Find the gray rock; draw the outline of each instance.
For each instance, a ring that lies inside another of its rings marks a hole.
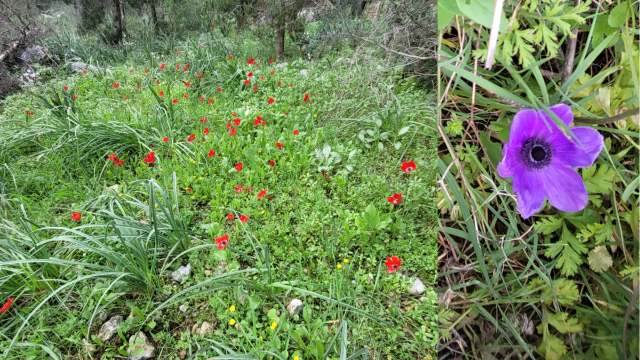
[[[77,72],[75,73],[81,72],[84,70],[90,71],[94,72],[98,70],[95,66],[79,61],[69,62],[70,70],[73,72]]]
[[[290,315],[293,316],[297,315],[301,313],[304,307],[304,305],[301,300],[297,299],[292,299],[287,305],[287,309]]]
[[[192,333],[195,334],[201,334],[203,335],[212,334],[213,330],[213,327],[211,323],[204,321],[199,329],[198,328],[196,323],[192,328]]]
[[[425,286],[422,281],[418,278],[411,278],[410,281],[411,287],[410,285],[409,292],[413,295],[418,295],[422,294],[425,290]]]
[[[149,343],[147,338],[143,332],[139,332],[131,336],[129,340],[129,347],[128,352],[130,360],[141,360],[153,358],[155,355],[155,347]]]
[[[183,306],[182,304],[179,308],[179,310],[184,313],[187,311],[188,307],[188,306],[183,304]]]
[[[223,260],[221,260],[217,267],[216,274],[222,274],[226,272],[228,268],[227,262]]]
[[[185,265],[187,266],[182,266],[180,267],[175,271],[171,273],[171,277],[173,281],[180,283],[182,283],[189,276],[191,269],[190,264]]]
[[[308,70],[306,69],[302,69],[300,72],[300,74],[304,76],[305,77],[309,76],[308,75]]]
[[[117,333],[117,329],[119,324],[123,322],[123,317],[119,315],[113,317],[108,321],[103,324],[99,332],[97,337],[103,342],[108,341],[111,337]]]
[[[213,275],[213,272],[210,270],[205,270],[204,272],[205,276],[209,277]]]
[[[245,301],[249,298],[248,294],[243,294],[239,299],[238,297],[238,302],[242,305],[244,305]]]
[[[30,45],[17,56],[26,62],[31,62],[40,60],[47,56],[47,50],[43,47],[39,45]]]

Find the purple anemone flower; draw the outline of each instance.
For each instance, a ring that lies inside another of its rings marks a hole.
[[[579,140],[580,144],[561,131],[544,111],[524,110],[516,114],[510,129],[510,138],[503,150],[503,159],[498,165],[499,175],[504,178],[513,177],[513,190],[517,196],[517,209],[523,218],[527,219],[541,209],[546,197],[552,206],[564,212],[575,212],[584,209],[588,201],[588,194],[582,178],[573,168],[582,168],[589,167],[594,163],[604,146],[603,136],[596,130],[588,127],[573,127],[572,131]],[[573,115],[569,106],[562,104],[548,108],[569,127],[573,122]],[[543,119],[547,121],[548,127]]]

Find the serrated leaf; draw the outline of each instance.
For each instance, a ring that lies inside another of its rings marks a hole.
[[[559,303],[563,305],[569,305],[573,303],[579,299],[579,291],[575,283],[571,280],[562,278],[563,279],[556,279],[553,284],[554,293]],[[548,286],[543,288],[541,292],[541,296],[546,297],[551,295],[551,290]],[[550,305],[552,301],[552,297],[548,297],[543,301],[545,305]]]
[[[554,314],[550,313],[547,316],[547,320],[549,324],[555,327],[559,332],[563,334],[570,333],[574,333],[582,331],[582,325],[578,323],[578,319],[574,317],[572,318],[569,317],[568,313],[558,313]]]
[[[556,257],[559,254],[561,254],[555,266],[557,268],[561,269],[562,274],[566,276],[571,276],[576,273],[579,265],[583,263],[583,260],[581,255],[587,252],[586,246],[579,240],[575,238],[573,234],[569,231],[565,224],[561,236],[560,241],[550,246],[545,252],[545,256],[552,258]]]
[[[564,220],[561,218],[552,217],[548,218],[544,218],[538,221],[534,224],[534,228],[538,231],[545,235],[551,234],[561,227],[564,223]]]
[[[601,193],[610,194],[613,188],[612,186],[614,175],[616,174],[614,170],[605,165],[602,165],[601,164],[596,174],[596,165],[591,166],[591,167],[583,169],[582,173],[586,188],[589,193]]]
[[[612,258],[608,251],[607,252],[606,246],[597,246],[596,248],[592,249],[589,253],[588,259],[590,268],[596,272],[603,272],[609,269],[612,265]]]
[[[567,348],[562,340],[547,332],[546,333],[541,343],[538,348],[539,351],[545,355],[545,360],[559,360],[567,352]]]

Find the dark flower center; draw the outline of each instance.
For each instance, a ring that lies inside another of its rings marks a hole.
[[[399,267],[397,266],[399,265],[396,264],[392,265],[393,270],[394,269],[397,269]]]
[[[228,245],[227,244],[227,241],[223,241],[225,240],[221,241],[221,245],[224,246]]]
[[[547,140],[535,137],[537,138],[530,138],[524,142],[521,153],[522,158],[526,166],[531,169],[542,169],[550,164],[553,156],[552,148]]]

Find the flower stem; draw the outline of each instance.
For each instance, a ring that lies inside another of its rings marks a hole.
[[[577,117],[574,118],[574,123],[599,125],[613,123],[617,121],[622,120],[633,115],[632,113],[638,114],[639,109],[632,109],[615,116],[607,118],[598,119],[594,119]]]

